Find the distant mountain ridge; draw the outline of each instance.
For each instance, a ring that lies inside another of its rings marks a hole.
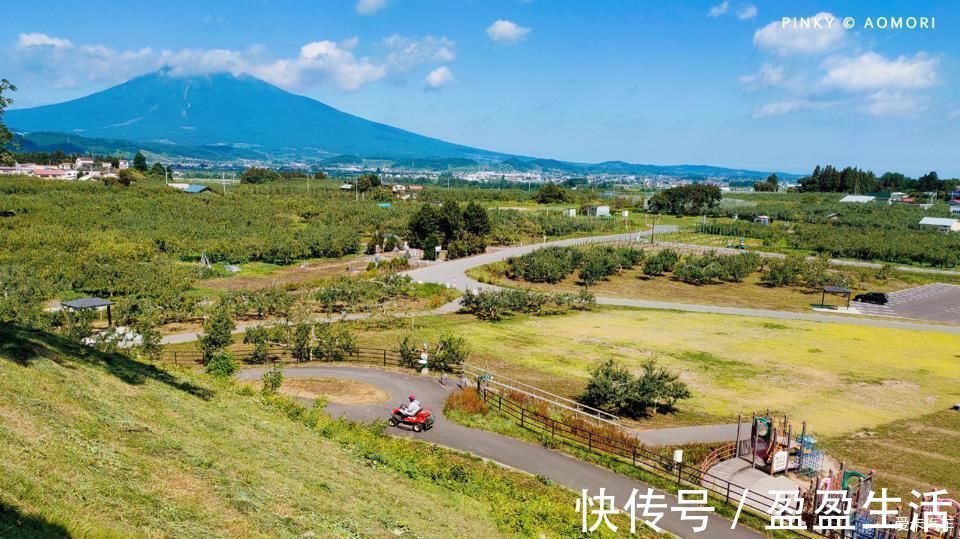
[[[406,166],[445,169],[489,165],[506,170],[527,171],[552,171],[572,173],[651,174],[755,178],[766,177],[766,172],[693,165],[665,166],[632,164],[619,161],[591,164],[516,156],[447,142],[348,114],[313,99],[290,93],[251,76],[220,73],[183,77],[164,70],[147,74],[94,94],[63,103],[6,111],[5,122],[18,133],[24,150],[49,151],[55,149],[101,153],[130,153],[139,149],[158,155],[215,161],[254,160],[269,162],[300,161],[344,163],[363,158],[389,159]]]

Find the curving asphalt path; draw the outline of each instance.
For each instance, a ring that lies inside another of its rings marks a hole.
[[[889,320],[840,315],[727,307],[710,305],[655,301],[623,298],[597,297],[598,304],[636,308],[659,309],[777,319],[799,320],[898,329],[918,330],[960,335],[960,326],[954,326],[895,320]],[[568,246],[615,241],[638,241],[649,237],[650,231],[635,233],[572,239],[504,248],[471,257],[436,263],[404,272],[416,281],[440,283],[462,290],[493,289],[497,286],[481,283],[468,277],[465,273],[470,269],[525,254],[544,247],[557,246]],[[831,261],[839,265],[848,265],[868,267],[879,266],[871,263],[850,261]],[[460,303],[454,302],[441,308],[438,312],[452,312],[458,309]],[[668,233],[677,227],[660,226],[657,233]],[[689,245],[701,249],[705,247]],[[766,253],[771,256],[779,255]]]
[[[649,486],[641,482],[546,448],[494,433],[465,427],[447,420],[442,414],[442,406],[447,394],[458,389],[454,382],[444,386],[435,379],[373,369],[333,365],[291,367],[284,369],[284,376],[290,378],[334,378],[352,380],[376,386],[389,393],[389,400],[384,403],[351,406],[331,403],[327,405],[327,410],[332,416],[365,422],[388,417],[395,405],[406,401],[407,395],[414,393],[436,417],[434,428],[419,434],[400,428],[388,428],[388,433],[392,435],[418,438],[439,445],[473,454],[522,471],[543,476],[576,492],[587,489],[591,495],[598,494],[601,487],[614,496],[621,507],[635,488],[644,493]],[[741,525],[731,531],[731,521],[715,515],[710,516],[707,530],[703,533],[694,534],[690,522],[680,520],[679,513],[666,511],[658,526],[679,537],[707,537],[725,539],[753,539],[764,535]],[[241,371],[238,376],[242,380],[260,379],[266,368],[253,368]],[[670,508],[678,505],[674,496],[658,491],[666,496],[665,502]],[[574,511],[575,498],[571,496],[571,518],[579,518]]]

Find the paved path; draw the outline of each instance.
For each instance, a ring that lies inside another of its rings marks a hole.
[[[605,305],[653,309],[661,309],[766,318],[849,324],[862,326],[929,331],[960,335],[960,326],[949,326],[906,321],[875,319],[840,315],[744,308],[623,298],[597,297],[597,303]],[[649,236],[649,230],[645,232],[564,240],[505,248],[475,256],[456,260],[436,263],[404,272],[416,281],[440,283],[462,290],[490,289],[496,286],[481,283],[466,276],[466,272],[476,267],[522,255],[547,246],[565,246],[616,241],[637,241]],[[879,265],[864,262],[834,261],[839,264],[872,267]],[[443,307],[447,312],[457,310],[458,302]],[[705,247],[687,244],[672,244],[696,249]],[[664,226],[657,229],[668,232],[672,229]],[[783,256],[768,253],[769,256]]]
[[[368,421],[388,418],[392,409],[399,403],[405,402],[408,394],[413,393],[437,416],[434,428],[424,433],[415,434],[405,429],[387,428],[391,435],[414,437],[454,449],[468,452],[516,469],[543,476],[576,492],[587,488],[591,494],[597,494],[601,487],[614,496],[620,507],[627,500],[634,488],[646,493],[646,484],[544,447],[494,433],[465,427],[447,420],[442,413],[442,405],[448,393],[457,389],[455,384],[449,383],[447,387],[441,386],[435,378],[420,377],[379,370],[335,365],[289,367],[284,370],[284,376],[292,378],[328,377],[353,380],[373,385],[386,391],[390,397],[385,403],[352,406],[329,404],[326,408],[331,415],[358,421]],[[680,537],[743,538],[760,538],[762,534],[741,526],[731,531],[729,520],[711,515],[706,532],[698,534],[693,533],[689,522],[680,521],[678,513],[667,511],[659,524],[664,529]],[[241,371],[239,379],[259,379],[265,368],[254,368]],[[571,519],[580,518],[574,511],[575,494],[570,499]],[[676,500],[673,496],[666,494],[665,503],[672,507],[676,506]]]

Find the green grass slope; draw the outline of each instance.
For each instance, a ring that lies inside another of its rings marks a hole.
[[[47,334],[0,324],[0,536],[5,537],[372,537],[576,536],[580,522],[573,509],[574,493],[527,475],[419,442],[384,436],[377,428],[333,420],[320,412],[187,372],[169,372],[119,356],[106,355]]]

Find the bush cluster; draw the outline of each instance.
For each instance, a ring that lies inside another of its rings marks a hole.
[[[483,320],[499,320],[507,316],[521,313],[539,315],[562,313],[574,309],[582,310],[592,308],[596,303],[595,297],[583,289],[577,294],[551,294],[529,289],[498,289],[494,290],[482,290],[478,292],[469,292],[462,297],[462,311],[473,314]]]
[[[595,368],[584,392],[578,400],[584,404],[616,414],[634,418],[646,416],[650,411],[654,413],[672,410],[677,401],[692,397],[687,385],[679,379],[679,375],[657,365],[655,360],[644,362],[640,376],[633,374],[610,358]]]
[[[711,251],[703,255],[688,255],[681,260],[674,271],[674,278],[680,281],[697,285],[712,284],[718,282],[741,282],[747,277],[758,270],[761,264],[761,257],[755,253],[743,253],[732,255],[719,255]]]
[[[580,280],[586,285],[592,285],[622,270],[632,268],[641,262],[645,255],[643,250],[627,247],[602,246],[586,248],[564,247],[551,247],[540,249],[519,257],[513,257],[507,260],[507,276],[513,279],[535,282],[558,283],[579,269]]]

